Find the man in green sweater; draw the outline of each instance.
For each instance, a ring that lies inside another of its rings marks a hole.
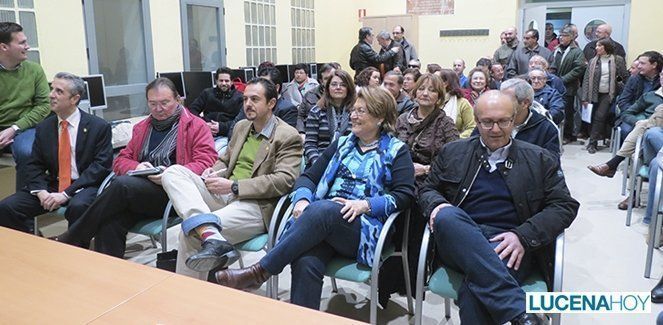
[[[30,48],[25,35],[21,26],[12,22],[0,22],[0,149],[4,152],[12,152],[16,163],[16,191],[26,185],[25,172],[27,161],[30,157],[35,134],[34,127],[49,114],[49,86],[43,70],[38,64],[27,61],[27,52]]]
[[[29,46],[21,25],[11,22],[0,22],[0,90],[0,142],[0,149],[6,152],[12,151],[16,165],[16,191],[26,185],[25,168],[32,149],[32,143],[35,138],[35,125],[40,122],[50,113],[48,96],[49,90],[44,70],[37,64],[26,60]]]

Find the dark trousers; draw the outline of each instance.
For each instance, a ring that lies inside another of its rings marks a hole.
[[[574,136],[574,130],[575,127],[574,122],[576,113],[575,104],[575,94],[572,96],[564,96],[565,105],[564,108],[565,117],[564,130],[563,134],[565,138],[570,138],[571,140]]]
[[[625,143],[624,142],[629,133],[633,130],[634,126],[624,121],[622,121],[619,125],[621,129],[620,133],[621,139],[621,143]]]
[[[32,220],[33,217],[49,212],[42,208],[38,197],[29,193],[25,188],[6,198],[0,202],[0,226],[14,229],[25,232],[32,232],[26,224],[26,220]],[[66,206],[65,217],[70,225],[80,218],[96,197],[97,187],[90,187],[82,190],[74,195],[65,205]]]
[[[324,274],[329,261],[337,254],[350,258],[356,258],[360,239],[361,223],[358,217],[350,223],[343,219],[341,212],[342,205],[328,200],[322,200],[311,203],[294,223],[278,244],[260,261],[260,265],[271,274],[279,274],[285,266],[291,263],[292,276],[291,281],[291,303],[314,309],[319,309]]]
[[[593,103],[593,107],[592,111],[591,122],[590,143],[607,138],[608,120],[611,108],[611,102],[610,97],[608,93],[598,93],[598,101]]]
[[[504,230],[476,224],[466,212],[456,207],[446,207],[436,214],[433,233],[437,256],[442,264],[465,275],[464,280],[458,291],[458,304],[460,311],[461,324],[503,324],[525,312],[525,292],[518,286],[531,272],[531,259],[530,254],[526,253],[518,271],[505,267],[508,260],[502,261],[494,250],[499,242],[492,243],[488,240]]]
[[[94,237],[96,251],[109,255],[122,258],[126,247],[126,235],[129,229],[139,221],[144,219],[161,217],[168,201],[168,197],[162,187],[155,184],[146,178],[131,176],[118,176],[111,183],[92,204],[89,208],[68,230],[63,237],[63,241],[84,247]]]

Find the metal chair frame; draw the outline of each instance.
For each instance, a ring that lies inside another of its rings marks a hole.
[[[375,261],[371,269],[371,275],[369,279],[366,283],[370,286],[370,324],[377,324],[378,285],[379,279],[379,270],[384,261],[389,257],[394,256],[401,256],[403,265],[408,306],[408,313],[413,315],[413,307],[407,250],[410,212],[408,210],[404,211],[398,211],[391,214],[385,222],[378,239],[374,256],[381,256],[379,262]],[[400,252],[394,251],[392,255],[386,256],[382,255],[384,251],[387,237],[391,228],[393,227],[396,219],[400,214],[404,219],[403,239]],[[283,218],[277,234],[277,243],[281,236],[287,222],[292,216],[291,212],[294,207],[293,203],[286,212],[287,218]],[[332,292],[337,293],[338,289],[335,278],[329,275],[326,275],[330,277],[332,285]]]
[[[654,202],[652,202],[652,214],[649,227],[649,233],[648,244],[646,254],[645,270],[644,273],[645,278],[650,278],[652,265],[653,251],[655,248],[659,248],[660,236],[663,218],[660,217],[661,205],[663,202],[661,199],[663,179],[663,158],[655,158],[659,160],[659,168],[655,183],[650,183],[650,191],[652,184],[655,184],[654,189]]]
[[[629,200],[626,219],[626,226],[630,226],[632,217],[633,207],[641,207],[641,195],[643,179],[639,173],[640,168],[644,165],[643,159],[640,158],[641,154],[643,142],[643,137],[639,136],[636,141],[636,145],[628,175],[630,180],[628,188],[629,196],[634,193],[634,197]]]
[[[424,231],[417,269],[415,307],[415,325],[422,325],[423,303],[425,292],[428,288],[426,284],[428,279],[424,279],[429,243],[431,234],[430,230],[427,226]],[[557,236],[555,245],[555,259],[553,285],[553,292],[561,292],[563,285],[563,266],[565,242],[565,233],[563,232]],[[450,297],[443,297],[445,306],[445,318],[448,320],[451,316],[451,301]],[[561,321],[561,314],[552,314],[547,316],[549,316],[553,325],[559,325]],[[429,278],[435,273],[431,272]]]

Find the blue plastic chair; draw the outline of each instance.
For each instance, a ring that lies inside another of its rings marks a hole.
[[[173,208],[171,200],[169,200],[161,216],[150,219],[141,220],[128,230],[129,232],[146,236],[150,239],[153,247],[157,249],[157,241],[161,244],[161,249],[163,253],[167,252],[167,229],[181,223],[182,219],[178,216]],[[104,180],[99,188],[97,195],[100,195],[102,191],[108,187],[116,175],[113,171]]]
[[[372,268],[359,264],[356,260],[338,256],[333,258],[326,267],[325,275],[331,278],[333,292],[338,293],[336,281],[338,279],[359,283],[365,283],[370,285],[370,324],[377,324],[378,286],[379,270],[384,261],[391,256],[401,256],[402,260],[408,305],[408,310],[409,314],[413,314],[413,308],[407,249],[408,235],[410,212],[407,210],[392,213],[385,222],[377,242],[376,247],[375,256],[381,256],[380,260],[375,262]],[[401,251],[396,251],[393,243],[386,243],[387,236],[395,224],[395,221],[398,216],[405,218]],[[283,231],[284,226],[291,217],[292,205],[286,213],[288,217],[283,219],[277,235],[279,239]]]
[[[243,242],[234,245],[235,249],[246,252],[256,252],[263,251],[267,252],[273,248],[276,241],[277,226],[279,225],[280,221],[289,207],[289,195],[285,194],[279,199],[272,215],[267,233],[261,234]],[[274,299],[278,289],[277,282],[277,277],[273,275],[267,282],[266,292],[267,296]],[[239,264],[240,268],[244,268],[244,262],[240,253]],[[283,211],[285,207],[286,211]]]
[[[425,273],[428,250],[430,239],[430,230],[427,226],[424,231],[418,264],[417,272],[415,318],[415,325],[421,325],[422,321],[423,305],[423,300],[426,289],[444,298],[445,306],[445,318],[449,320],[451,311],[450,299],[458,299],[458,289],[462,283],[464,278],[462,274],[450,269],[444,267],[440,267],[429,277],[427,286],[425,286]],[[561,233],[556,240],[554,273],[553,288],[553,292],[561,292],[562,288],[563,276],[564,240],[564,233]],[[526,292],[547,292],[547,286],[540,272],[536,272],[526,279],[521,287]],[[560,314],[552,314],[552,325],[560,325]]]

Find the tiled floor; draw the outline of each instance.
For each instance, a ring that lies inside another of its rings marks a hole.
[[[624,226],[625,212],[616,209],[616,205],[622,198],[619,194],[620,183],[619,172],[614,179],[596,177],[586,169],[587,165],[606,161],[610,156],[606,150],[590,156],[580,145],[565,146],[563,165],[568,185],[574,197],[581,202],[580,214],[567,232],[564,272],[564,291],[650,291],[663,273],[663,257],[660,251],[655,251],[653,279],[643,278],[647,228],[641,222],[644,209],[636,209],[632,226]],[[339,281],[340,294],[331,294],[331,284],[326,279],[321,310],[368,322],[369,309],[366,299],[368,287]],[[653,305],[651,314],[632,315],[614,314],[581,314],[563,315],[562,324],[653,324],[657,314],[663,310],[663,306]],[[401,324],[413,323],[413,318],[406,315],[405,297],[392,298],[387,309],[378,311],[378,323]],[[442,317],[443,303],[440,297],[429,296],[424,305],[424,324],[459,324],[457,308],[453,306],[451,320],[447,321]],[[154,265],[155,249],[136,251],[141,246],[150,246],[149,240],[139,236],[133,236],[130,240],[128,258],[135,262]],[[287,268],[280,277],[279,291],[281,298],[287,300],[290,281],[290,273]],[[45,234],[57,233],[66,226],[61,222],[44,227]],[[175,227],[169,231],[169,247],[175,247],[179,228]],[[261,254],[249,254],[246,258],[247,265],[256,261]]]

